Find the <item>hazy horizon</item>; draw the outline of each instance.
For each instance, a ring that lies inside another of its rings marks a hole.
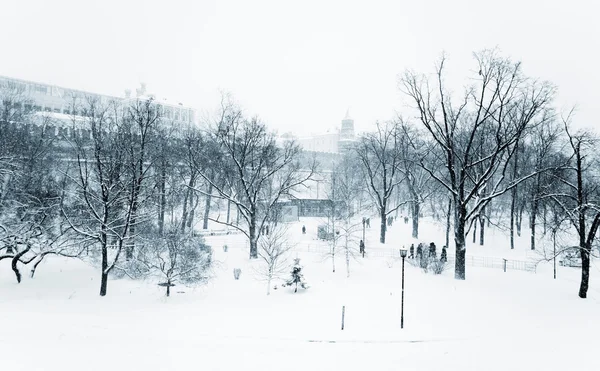
[[[349,107],[357,131],[370,130],[375,122],[392,118],[397,111],[406,113],[405,100],[397,86],[397,76],[407,68],[429,74],[442,52],[446,53],[453,79],[465,84],[468,70],[473,68],[472,51],[498,47],[503,55],[522,61],[526,75],[550,81],[558,86],[557,108],[564,109],[577,105],[576,125],[599,127],[593,108],[600,95],[595,87],[600,84],[597,62],[600,28],[594,21],[593,3],[581,0],[566,3],[555,1],[505,1],[501,3],[487,3],[465,0],[454,1],[428,0],[420,2],[372,1],[365,3],[336,1],[291,3],[268,0],[248,2],[239,0],[181,1],[170,3],[154,1],[106,1],[97,3],[63,0],[49,2],[8,0],[4,3],[0,35],[6,58],[0,58],[0,75],[30,80],[99,93],[122,96],[125,89],[135,89],[143,81],[151,94],[197,108],[201,117],[217,108],[221,91],[230,92],[248,114],[259,116],[271,127],[282,133],[290,131],[300,136],[311,133],[321,133],[340,124]]]

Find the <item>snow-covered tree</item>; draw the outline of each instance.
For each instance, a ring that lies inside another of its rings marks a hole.
[[[206,245],[202,237],[180,232],[180,226],[172,226],[162,236],[139,246],[139,251],[135,260],[140,264],[136,265],[143,275],[161,280],[161,284],[166,286],[166,296],[170,296],[170,287],[177,283],[188,284],[195,284],[207,281],[209,277],[209,271],[212,261],[212,251],[210,246]]]
[[[294,286],[294,292],[297,292],[298,286],[299,285],[304,289],[308,289],[309,287],[304,278],[302,271],[303,267],[300,264],[300,258],[295,258],[291,273],[291,277],[282,285],[285,286]]]
[[[258,254],[261,264],[258,269],[258,273],[267,283],[267,295],[270,295],[270,289],[272,280],[278,278],[284,273],[287,268],[287,260],[289,252],[293,247],[287,237],[288,228],[284,225],[280,223],[276,227],[274,224],[269,226],[270,233],[264,236],[259,240],[258,247]]]

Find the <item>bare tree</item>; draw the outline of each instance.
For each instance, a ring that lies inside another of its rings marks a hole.
[[[62,213],[72,229],[83,238],[94,240],[99,249],[101,273],[100,295],[105,296],[107,292],[108,276],[118,260],[128,238],[131,225],[135,200],[132,193],[135,188],[131,177],[125,173],[128,159],[128,149],[123,147],[126,142],[123,138],[129,134],[125,130],[119,108],[115,103],[106,106],[93,99],[88,99],[87,103],[82,109],[84,120],[83,125],[91,132],[91,142],[79,136],[73,140],[77,166],[74,174],[67,174],[74,188],[73,196],[64,203]],[[95,248],[92,253],[96,253]]]
[[[307,169],[303,169],[299,159],[301,148],[293,141],[286,141],[279,146],[274,134],[268,131],[266,126],[255,118],[249,120],[244,118],[241,111],[232,104],[224,102],[221,111],[214,136],[221,150],[221,167],[227,169],[229,181],[223,183],[215,181],[209,169],[200,169],[199,174],[212,188],[213,192],[212,196],[232,203],[245,222],[245,226],[213,218],[208,218],[217,223],[230,226],[239,230],[246,235],[250,244],[250,258],[258,258],[258,243],[260,232],[269,221],[281,196],[289,194],[293,189],[303,184],[313,176],[316,166],[314,161]],[[208,196],[207,191],[195,189],[199,192]]]
[[[273,279],[281,278],[282,275],[287,272],[289,267],[288,256],[294,245],[290,243],[288,236],[288,229],[285,225],[280,223],[276,225],[272,222],[269,229],[270,233],[261,238],[258,244],[258,255],[263,264],[261,266],[258,271],[259,275],[267,282],[267,295],[270,295],[271,284]]]
[[[593,245],[600,223],[600,186],[594,177],[597,175],[600,164],[598,158],[594,156],[594,150],[598,145],[598,139],[590,133],[585,131],[574,132],[570,129],[571,113],[564,121],[565,132],[568,138],[568,145],[572,154],[572,163],[566,170],[566,174],[558,178],[563,186],[561,191],[552,193],[548,195],[558,204],[577,233],[579,253],[581,257],[582,273],[579,291],[579,298],[586,298],[589,287],[590,261]]]
[[[170,296],[170,287],[175,286],[176,283],[191,284],[206,282],[209,277],[209,270],[212,260],[212,250],[206,245],[201,237],[181,232],[181,227],[171,224],[162,237],[155,238],[140,246],[139,253],[135,259],[139,264],[138,268],[143,270],[142,275],[157,278],[161,280],[159,284],[166,287],[166,297]]]
[[[422,167],[452,194],[455,212],[454,223],[454,237],[456,248],[455,279],[465,279],[466,236],[471,226],[491,200],[507,192],[536,173],[525,174],[517,179],[508,180],[507,171],[517,143],[522,137],[526,129],[536,122],[540,114],[551,102],[555,90],[547,83],[533,81],[522,75],[521,64],[498,56],[496,51],[483,51],[474,55],[479,72],[475,78],[477,85],[468,87],[457,105],[453,100],[445,81],[445,58],[442,58],[436,69],[435,80],[431,82],[425,76],[406,71],[401,80],[401,87],[415,105],[419,120],[428,132],[439,150],[439,161],[445,169],[441,173],[423,162]]]
[[[400,132],[396,123],[392,122],[384,124],[377,123],[377,128],[376,132],[367,134],[362,137],[358,146],[357,151],[358,157],[361,161],[367,182],[377,207],[381,219],[380,230],[380,243],[385,243],[387,217],[401,205],[390,207],[390,202],[395,188],[403,179],[397,176],[397,171],[401,162],[401,158],[399,150]]]
[[[153,158],[148,152],[156,139],[156,133],[161,122],[162,114],[160,106],[151,98],[147,99],[137,99],[126,107],[121,129],[121,138],[124,142],[121,146],[125,151],[126,155],[123,165],[130,178],[129,204],[131,205],[128,238],[125,254],[127,260],[133,259],[136,234],[136,227],[139,222],[146,222],[148,217],[140,215],[141,205],[145,203],[145,199],[150,197],[149,193],[143,194],[144,184],[150,176]]]
[[[401,119],[399,125],[401,132],[399,143],[399,150],[401,155],[401,159],[398,170],[403,176],[409,196],[408,202],[411,206],[412,226],[412,238],[419,238],[419,222],[422,211],[422,206],[435,190],[432,184],[432,180],[431,175],[420,166],[420,163],[431,163],[428,159],[430,152],[429,144],[421,138],[421,133],[414,128],[410,126]]]

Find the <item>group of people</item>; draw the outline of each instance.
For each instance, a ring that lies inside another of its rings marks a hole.
[[[412,243],[409,250],[409,259],[415,259],[420,260],[426,258],[437,259],[437,254],[435,242],[431,242],[428,247],[423,243],[418,243],[416,250],[416,257],[415,254],[415,247]],[[447,247],[443,246],[440,257],[440,262],[447,262]]]

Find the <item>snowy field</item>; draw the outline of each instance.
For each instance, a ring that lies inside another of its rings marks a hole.
[[[314,240],[318,219],[306,219],[294,224],[291,231],[298,242],[297,254],[304,266],[304,275],[311,288],[294,293],[290,288],[279,288],[266,295],[266,284],[255,275],[256,261],[250,262],[242,235],[209,237],[217,263],[214,279],[207,285],[194,288],[176,286],[170,298],[164,297],[164,289],[147,283],[123,279],[110,281],[106,298],[99,297],[99,272],[80,261],[49,258],[38,270],[35,279],[26,279],[18,286],[6,261],[0,263],[0,311],[4,319],[0,327],[1,370],[241,370],[600,370],[600,359],[596,352],[600,347],[600,273],[597,260],[593,262],[590,291],[586,300],[577,298],[580,269],[560,267],[557,280],[553,280],[550,265],[541,265],[536,273],[467,267],[467,281],[454,281],[452,268],[440,276],[428,274],[406,263],[404,329],[400,329],[401,262],[381,257],[360,258],[351,262],[349,279],[341,255],[336,259],[337,272],[332,274],[330,261],[317,251],[322,244]],[[467,254],[522,259],[530,258],[527,248],[528,236],[519,237],[517,249],[509,251],[506,235],[498,231],[488,234],[488,244],[483,247],[469,245]],[[398,222],[390,229],[387,249],[411,243],[409,226]],[[442,233],[434,224],[424,223],[421,232],[423,241],[435,240],[439,251],[443,244]],[[367,230],[367,251],[377,246],[378,232],[376,218],[371,218],[372,229]],[[340,330],[342,305],[346,308],[345,330]],[[232,269],[242,268],[241,280],[233,280]],[[303,223],[308,227],[307,236],[299,232]],[[227,253],[221,248],[226,242],[230,247]]]

